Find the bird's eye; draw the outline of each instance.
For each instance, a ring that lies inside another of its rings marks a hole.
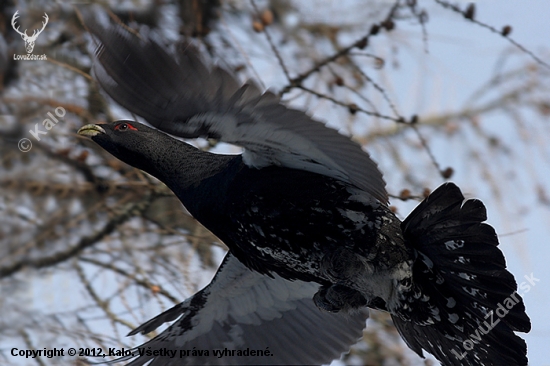
[[[121,123],[117,125],[116,125],[114,129],[116,131],[137,130],[138,129],[131,124],[127,123]]]

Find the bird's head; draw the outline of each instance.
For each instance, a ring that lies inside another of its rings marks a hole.
[[[77,131],[79,135],[90,137],[95,142],[112,155],[124,162],[137,168],[148,172],[154,175],[160,159],[167,158],[171,151],[175,151],[169,147],[178,144],[188,145],[177,140],[162,132],[135,121],[124,120],[120,120],[109,124],[89,124],[84,126]]]
[[[202,180],[222,170],[236,155],[222,155],[209,153],[196,148],[163,132],[140,123],[128,120],[120,120],[109,124],[88,124],[78,130],[78,134],[89,137],[105,150],[120,160],[134,167],[142,170],[158,178],[174,190],[197,184]]]

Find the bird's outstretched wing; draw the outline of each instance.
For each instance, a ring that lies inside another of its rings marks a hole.
[[[150,366],[224,364],[254,365],[267,364],[326,364],[339,357],[361,338],[368,313],[366,309],[352,314],[330,313],[319,310],[311,299],[320,285],[307,282],[285,280],[275,274],[271,277],[259,274],[247,268],[231,254],[227,254],[215,277],[209,285],[182,303],[150,320],[129,334],[148,333],[164,323],[180,317],[176,322],[152,340],[133,350],[134,356],[139,356],[139,350],[152,352],[175,351],[174,356],[140,356],[128,364],[132,366],[142,365],[151,360]],[[241,355],[248,351],[248,356]],[[255,356],[249,355],[254,351]]]
[[[305,170],[333,177],[349,183],[367,192],[380,201],[387,202],[387,195],[382,175],[367,153],[355,142],[309,117],[306,113],[285,107],[277,96],[270,92],[263,93],[254,83],[242,85],[229,73],[217,66],[207,66],[200,57],[196,48],[188,44],[176,46],[176,50],[170,54],[153,33],[139,37],[118,26],[102,27],[91,20],[89,29],[100,42],[93,67],[95,75],[103,89],[118,103],[130,111],[144,118],[155,127],[174,135],[187,138],[206,137],[241,146],[245,149],[243,157],[246,164],[258,168],[269,165],[276,165]]]

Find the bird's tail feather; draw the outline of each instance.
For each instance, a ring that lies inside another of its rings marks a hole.
[[[395,325],[409,347],[422,356],[422,348],[431,353],[444,365],[527,365],[526,344],[514,331],[526,332],[530,331],[530,320],[526,314],[523,301],[517,290],[517,284],[512,274],[507,271],[504,257],[498,246],[497,234],[490,225],[483,223],[486,219],[486,209],[480,200],[465,200],[460,189],[450,182],[440,187],[418,206],[402,224],[405,240],[415,249],[416,257],[413,267],[412,281],[401,285],[398,303],[391,310]]]

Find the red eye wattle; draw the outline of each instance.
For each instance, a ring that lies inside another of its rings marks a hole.
[[[131,124],[129,123],[121,123],[117,125],[116,125],[114,129],[116,131],[137,130],[135,131],[139,130]]]

